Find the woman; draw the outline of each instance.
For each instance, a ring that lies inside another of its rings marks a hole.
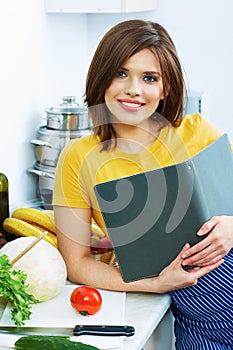
[[[173,302],[173,310],[176,322],[177,349],[233,349],[232,304],[232,293],[233,285],[232,274],[233,218],[224,216],[212,218],[201,227],[198,234],[206,236],[201,242],[192,247],[186,244],[173,262],[161,272],[159,276],[128,283],[124,282],[118,269],[110,264],[94,260],[91,254],[90,241],[91,230],[90,226],[92,217],[101,228],[105,227],[95,196],[93,188],[95,184],[184,161],[195,154],[222,135],[221,131],[197,114],[187,116],[183,118],[183,110],[185,85],[181,65],[174,45],[166,30],[158,24],[139,20],[131,20],[120,23],[108,31],[99,44],[92,60],[87,77],[85,98],[93,124],[94,134],[73,141],[63,150],[58,163],[55,180],[53,200],[59,247],[67,265],[69,279],[75,283],[82,283],[109,290],[159,293],[170,292]],[[185,272],[184,265],[195,265],[199,267]],[[219,303],[220,293],[224,296],[224,307]],[[217,282],[223,274],[225,281],[222,285]]]

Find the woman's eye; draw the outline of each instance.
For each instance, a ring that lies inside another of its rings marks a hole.
[[[126,73],[123,71],[119,71],[117,74],[118,77],[126,77]]]
[[[145,76],[144,79],[145,81],[152,82],[158,81],[157,77],[153,76]]]

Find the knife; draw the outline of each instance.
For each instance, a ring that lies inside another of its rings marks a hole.
[[[4,326],[0,326],[0,333],[5,334],[29,335],[49,335],[76,336],[84,335],[107,336],[124,336],[129,337],[134,335],[135,331],[134,327],[130,326],[122,325],[77,325],[73,328],[55,327],[26,327]]]

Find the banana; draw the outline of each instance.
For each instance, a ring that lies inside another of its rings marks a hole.
[[[41,210],[33,208],[26,208],[22,207],[22,208],[15,209],[11,216],[13,218],[22,220],[26,222],[43,228],[43,229],[53,233],[56,234],[56,228],[54,219],[53,210]]]
[[[54,221],[54,211],[52,210],[44,210],[44,214],[45,212],[51,219],[52,220]]]
[[[3,227],[8,233],[17,235],[18,236],[32,236],[39,237],[44,230],[45,232],[45,229],[36,227],[29,223],[19,219],[10,217],[12,218],[6,218],[3,223]],[[53,245],[57,248],[57,238],[53,233],[49,232],[48,233],[43,239]]]
[[[14,210],[11,216],[12,219],[17,219],[25,222],[26,223],[33,225],[36,229],[42,229],[42,231],[46,230],[50,233],[56,235],[56,229],[54,217],[54,211],[52,210],[41,210],[33,208],[21,207],[23,208],[18,208]],[[91,224],[91,228],[92,234],[98,236],[100,239],[106,236],[102,229],[98,226],[94,220],[95,219],[92,219]]]
[[[100,237],[101,238],[105,237],[105,234],[102,229],[98,226],[94,220],[93,218],[91,224],[91,229],[92,233]]]

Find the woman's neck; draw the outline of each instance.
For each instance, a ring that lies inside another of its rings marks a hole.
[[[160,133],[161,128],[161,124],[151,120],[145,128],[129,125],[125,125],[121,126],[120,124],[114,126],[117,136],[117,147],[123,151],[127,153],[138,153],[143,151],[152,145],[158,137]]]

